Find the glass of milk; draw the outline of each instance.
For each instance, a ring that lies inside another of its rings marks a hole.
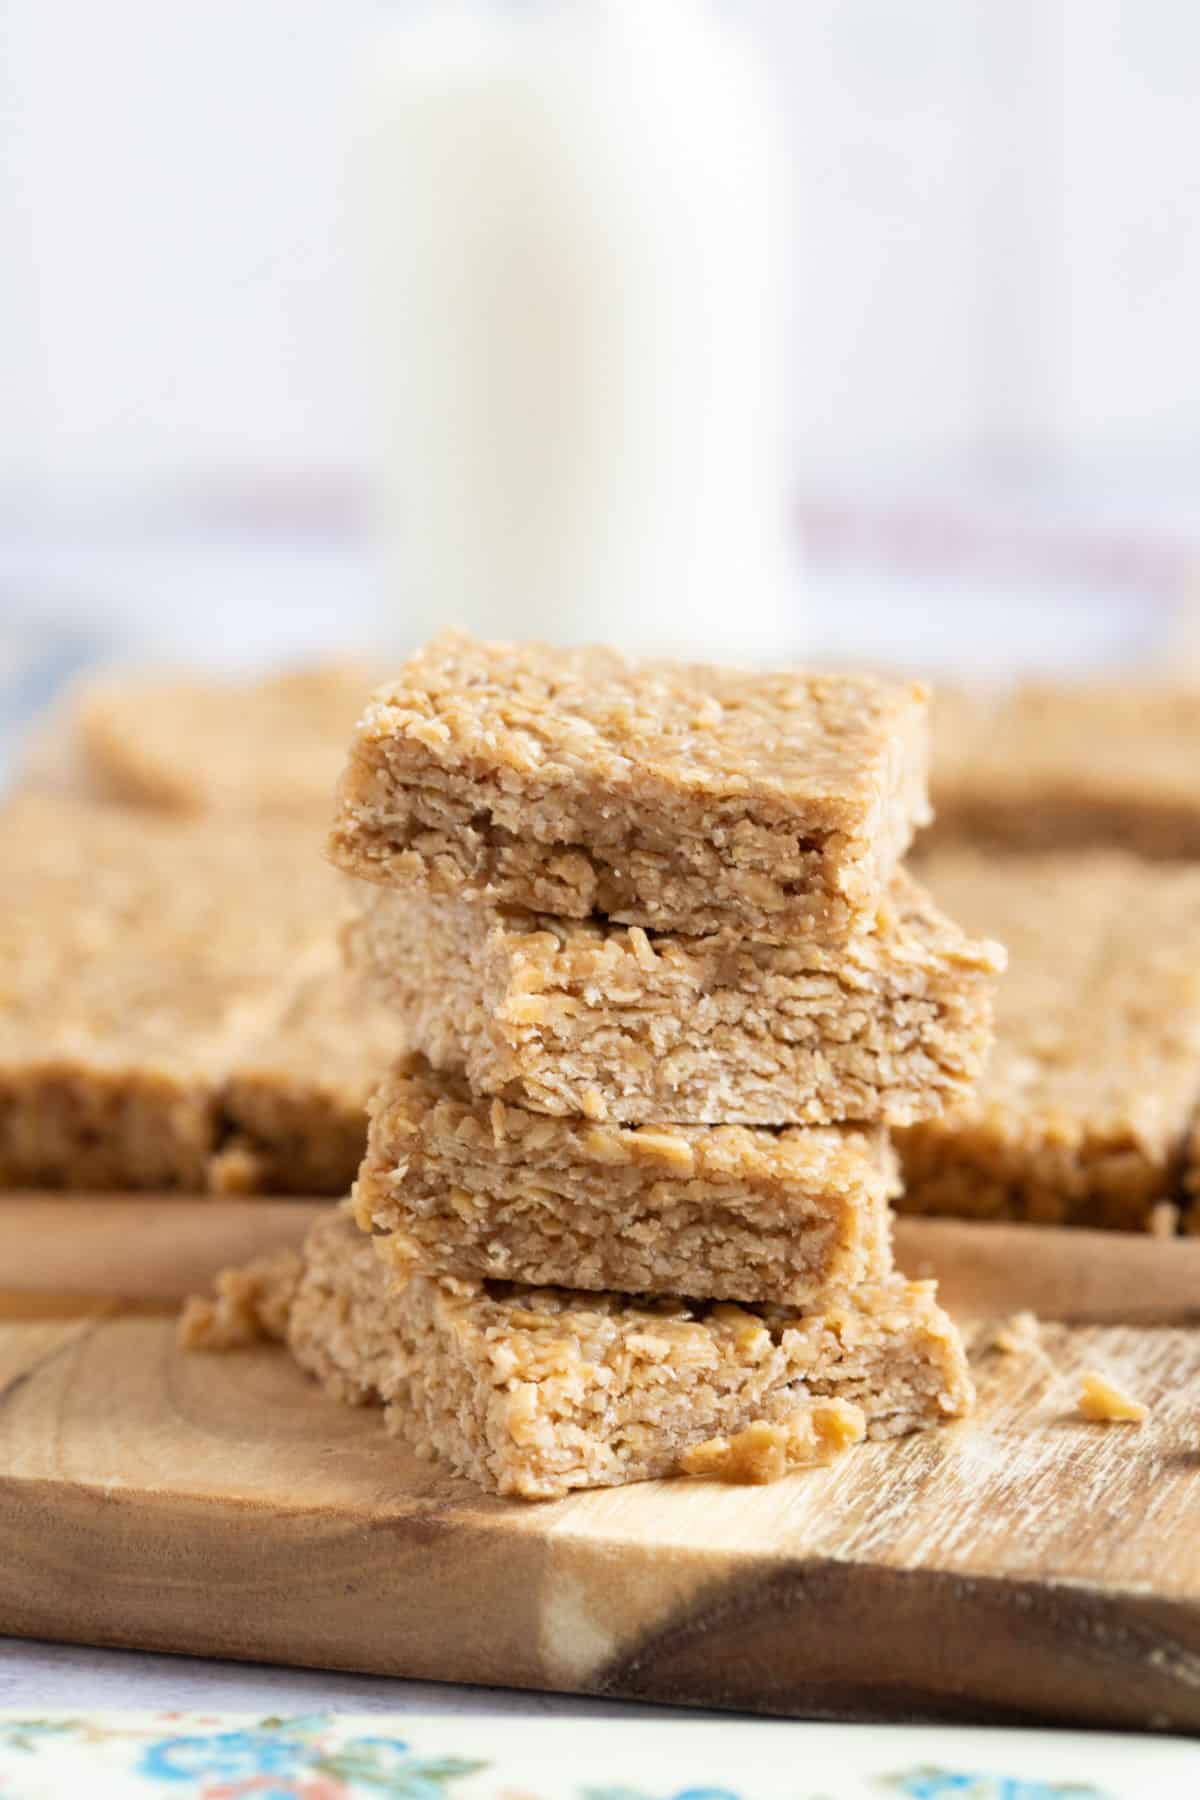
[[[725,655],[756,662],[785,655],[795,634],[796,559],[790,531],[785,443],[788,163],[771,90],[748,45],[704,0],[546,0],[515,7],[436,0],[403,8],[370,47],[356,161],[367,249],[369,373],[377,436],[378,633],[383,649],[400,650],[452,622],[486,635],[615,642],[633,651]]]

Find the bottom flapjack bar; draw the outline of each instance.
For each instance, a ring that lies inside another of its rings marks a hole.
[[[972,1402],[972,1388],[960,1339],[929,1283],[890,1282],[866,1288],[817,1312],[676,1300],[635,1301],[621,1296],[419,1276],[400,1284],[344,1206],[318,1221],[310,1233],[285,1326],[293,1354],[332,1394],[351,1403],[383,1402],[387,1426],[424,1455],[436,1456],[489,1490],[531,1499],[560,1497],[574,1488],[614,1485],[720,1465],[720,1457],[695,1459],[696,1447],[766,1426],[813,1446],[809,1460],[820,1460],[857,1435],[896,1436],[964,1414]],[[185,1315],[185,1342],[221,1341],[207,1319]]]

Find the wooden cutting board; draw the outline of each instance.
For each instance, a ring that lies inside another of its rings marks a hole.
[[[533,1506],[493,1499],[413,1458],[382,1433],[376,1415],[330,1402],[276,1348],[190,1357],[174,1350],[172,1320],[114,1310],[112,1274],[72,1249],[75,1297],[59,1305],[13,1264],[17,1213],[0,1222],[0,1287],[24,1287],[16,1303],[29,1316],[0,1324],[0,1630],[44,1638],[812,1715],[1054,1720],[1200,1730],[1200,1332],[1181,1326],[1047,1326],[1044,1356],[1001,1354],[981,1327],[974,1355],[981,1405],[971,1423],[854,1453],[841,1464],[755,1491],[697,1482],[648,1484]],[[1112,1317],[1121,1300],[1139,1317],[1185,1317],[1200,1290],[1194,1245],[1052,1233],[1027,1233],[910,1223],[903,1255],[942,1266],[959,1311],[1001,1310],[1023,1297],[1072,1317]],[[1087,1425],[1073,1411],[1082,1369],[1103,1367],[1152,1407],[1143,1428]],[[195,1271],[196,1244],[253,1249],[254,1223],[192,1202],[175,1219]],[[143,1306],[163,1303],[173,1282],[166,1252],[117,1282]],[[301,1220],[260,1212],[266,1237]],[[117,1212],[129,1267],[138,1263],[126,1217]],[[36,1217],[43,1244],[51,1212]]]

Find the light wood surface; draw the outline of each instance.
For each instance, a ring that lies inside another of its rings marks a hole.
[[[72,1194],[0,1191],[0,1315],[15,1308],[19,1298],[41,1297],[80,1302],[97,1298],[171,1305],[208,1288],[219,1269],[301,1242],[312,1219],[331,1202],[300,1199],[233,1200],[176,1195]]]
[[[841,1466],[754,1491],[697,1483],[648,1484],[535,1507],[490,1498],[412,1457],[382,1432],[376,1414],[337,1407],[271,1347],[219,1357],[178,1354],[171,1319],[149,1316],[207,1285],[217,1268],[300,1239],[321,1202],[8,1194],[0,1200],[0,1437],[0,1631],[83,1642],[830,1716],[1034,1718],[1200,1730],[1200,1331],[1177,1328],[1200,1315],[1200,1242],[922,1220],[898,1221],[897,1258],[910,1274],[938,1273],[946,1301],[962,1319],[1018,1311],[1096,1324],[1046,1327],[1043,1353],[1004,1355],[976,1328],[980,1412],[968,1425],[851,1455]],[[1086,1425],[1073,1412],[1083,1368],[1102,1367],[1152,1408],[1143,1428]]]
[[[329,1401],[274,1347],[209,1357],[176,1352],[169,1319],[104,1316],[0,1325],[0,1631],[44,1638],[815,1715],[1066,1720],[1200,1731],[1200,1334],[1179,1329],[1047,1328],[1044,1357],[977,1349],[980,1409],[972,1423],[851,1454],[842,1464],[751,1491],[698,1482],[649,1484],[532,1506],[492,1499],[412,1457],[381,1431],[377,1416]],[[1103,1367],[1152,1408],[1142,1429],[1082,1424],[1073,1413],[1082,1369]]]
[[[207,1287],[219,1269],[301,1241],[310,1222],[327,1202],[298,1199],[229,1200],[174,1196],[77,1195],[0,1192],[0,1315],[40,1298],[77,1309],[93,1299],[171,1305]],[[1080,1322],[1168,1324],[1200,1320],[1200,1238],[1165,1240],[1123,1234],[902,1217],[896,1223],[897,1263],[910,1276],[936,1275],[950,1310],[998,1315],[1028,1307],[1043,1316]]]
[[[910,1278],[937,1276],[942,1300],[955,1315],[995,1315],[1030,1309],[1041,1317],[1079,1323],[1200,1324],[1200,1237],[1161,1239],[1146,1235],[1025,1225],[902,1217],[895,1222],[895,1262]]]

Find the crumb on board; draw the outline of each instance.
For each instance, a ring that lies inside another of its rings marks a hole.
[[[1149,1214],[1147,1224],[1150,1235],[1159,1238],[1171,1238],[1179,1233],[1181,1217],[1180,1207],[1167,1199],[1154,1204]]]
[[[213,1192],[225,1195],[254,1195],[263,1191],[265,1159],[246,1142],[235,1139],[215,1153],[210,1162],[209,1181]]]
[[[245,1265],[220,1271],[216,1279],[216,1294],[214,1298],[194,1296],[187,1300],[177,1326],[177,1340],[181,1349],[219,1351],[245,1346],[263,1338],[282,1340],[286,1334],[288,1316],[303,1267],[299,1252],[290,1248],[257,1259]]]
[[[714,1437],[683,1452],[679,1464],[680,1473],[744,1485],[764,1485],[796,1469],[827,1463],[864,1439],[867,1421],[861,1408],[851,1403],[832,1400],[799,1409],[782,1423],[758,1419],[731,1437]]]
[[[1108,1377],[1099,1371],[1089,1370],[1083,1374],[1078,1406],[1083,1418],[1096,1422],[1116,1422],[1141,1424],[1148,1415],[1148,1407],[1125,1392]]]
[[[1024,1354],[1036,1351],[1043,1353],[1040,1341],[1040,1323],[1033,1311],[1025,1310],[1016,1312],[998,1325],[991,1340],[992,1347],[1008,1354]]]

